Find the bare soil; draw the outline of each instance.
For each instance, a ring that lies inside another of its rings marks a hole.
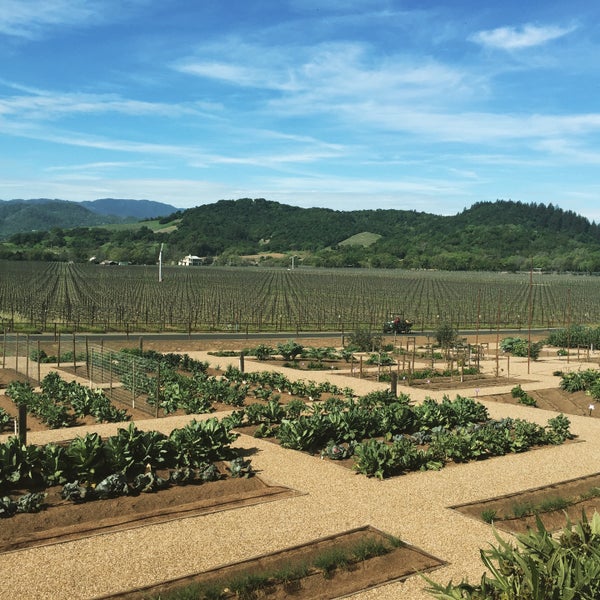
[[[3,520],[0,530],[0,553],[33,546],[52,544],[109,532],[226,510],[257,503],[277,500],[298,494],[294,490],[265,483],[258,475],[248,478],[225,478],[209,483],[175,486],[155,492],[76,504],[60,497],[61,486],[45,489],[48,495],[43,509],[38,513],[22,513]]]
[[[581,415],[590,416],[596,418],[600,417],[600,404],[597,409],[590,410],[590,397],[584,392],[579,392],[571,393],[559,388],[544,389],[527,391],[527,394],[536,401],[537,407],[544,410],[548,410],[569,415]],[[518,399],[513,397],[511,393],[504,394],[484,395],[480,395],[480,398],[487,401],[500,402],[506,404],[519,404]],[[523,379],[519,383],[523,384]]]
[[[539,517],[547,530],[554,532],[563,529],[567,524],[568,520],[575,522],[579,520],[583,512],[591,517],[595,511],[600,512],[600,496],[583,499],[592,489],[600,490],[600,472],[592,475],[558,483],[554,485],[546,486],[470,504],[451,507],[462,513],[482,521],[482,515],[486,510],[495,513],[496,517],[493,521],[495,527],[512,533],[522,533],[531,528],[537,528],[536,515],[520,516],[515,516],[515,510],[527,505],[536,506],[550,499],[562,498],[569,501],[570,505],[562,509],[539,513]]]

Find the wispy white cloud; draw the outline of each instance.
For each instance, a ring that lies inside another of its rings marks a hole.
[[[406,107],[386,104],[367,104],[353,107],[351,112],[348,116],[376,126],[382,130],[404,132],[421,136],[426,135],[429,141],[449,141],[492,144],[504,141],[529,140],[538,140],[546,137],[565,136],[586,136],[600,131],[600,113],[560,115],[501,114],[490,112],[445,112],[423,111]]]
[[[271,71],[239,65],[228,64],[223,62],[209,61],[207,62],[199,61],[182,64],[177,68],[180,72],[216,80],[243,87],[257,87],[278,90],[286,90],[293,89],[293,82],[282,80],[280,75],[277,79],[272,77],[273,73]]]
[[[361,42],[331,42],[308,46],[286,46],[273,49],[228,38],[226,43],[198,47],[195,56],[181,61],[173,67],[182,73],[222,81],[234,86],[259,88],[273,92],[267,109],[281,108],[301,114],[311,114],[329,104],[336,110],[335,100],[350,99],[353,103],[368,98],[386,98],[390,100],[421,100],[426,96],[431,102],[444,98],[445,103],[458,96],[470,96],[481,90],[481,78],[461,68],[447,65],[429,57],[416,57],[401,54],[381,55],[374,53],[371,46]]]
[[[71,164],[45,167],[43,171],[50,173],[72,173],[77,174],[82,172],[99,171],[118,169],[126,169],[150,166],[149,163],[142,161],[113,161],[109,162],[97,162],[81,164]]]
[[[536,146],[539,151],[555,156],[560,159],[562,164],[566,162],[571,164],[586,165],[596,165],[600,164],[600,151],[596,147],[592,148],[585,147],[578,141],[551,138],[539,141]]]
[[[128,99],[111,94],[75,93],[54,92],[42,90],[31,90],[28,95],[17,95],[0,99],[0,115],[4,116],[13,115],[21,118],[38,120],[51,119],[78,114],[118,113],[131,116],[147,116],[152,115],[166,117],[175,117],[201,113],[198,105],[168,104]]]
[[[62,27],[81,26],[95,26],[107,20],[115,20],[124,18],[130,12],[149,0],[2,0],[0,15],[0,33],[8,36],[29,39],[35,39],[44,35],[47,31]]]
[[[562,37],[574,31],[577,27],[573,26],[563,27],[550,25],[546,26],[540,26],[528,24],[521,27],[501,27],[489,30],[480,31],[470,37],[471,40],[485,46],[507,50],[514,50],[542,45],[548,42]]]

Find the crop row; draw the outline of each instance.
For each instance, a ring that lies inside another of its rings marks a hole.
[[[69,382],[64,380],[55,372],[51,372],[41,381],[41,391],[36,393],[29,382],[12,381],[6,389],[6,394],[17,406],[25,406],[28,413],[38,418],[51,429],[66,427],[73,425],[77,419],[92,415],[98,423],[128,421],[130,417],[125,409],[117,409],[101,389],[92,389],[73,381]]]
[[[26,505],[31,513],[39,510],[46,494],[39,489],[63,485],[62,497],[77,502],[143,492],[149,492],[175,484],[200,483],[221,478],[221,474],[214,462],[230,460],[229,471],[234,476],[247,476],[251,474],[251,465],[231,448],[231,444],[238,436],[226,422],[212,418],[205,421],[193,420],[183,428],[175,429],[168,436],[156,431],[140,431],[131,423],[128,428],[120,428],[116,435],[103,439],[95,432],[80,436],[65,445],[52,443],[41,446],[22,444],[16,436],[0,445],[0,491],[6,495],[0,498],[0,517],[8,517],[17,512],[26,512],[20,505]],[[6,494],[21,489],[38,490],[16,498]],[[158,470],[169,471],[168,478],[162,478],[156,474]]]
[[[486,407],[473,399],[457,396],[454,401],[445,396],[441,403],[429,398],[419,405],[412,406],[407,395],[396,397],[388,391],[370,393],[362,398],[333,398],[313,404],[293,415],[275,399],[264,405],[253,405],[232,414],[229,419],[240,426],[249,425],[257,426],[254,436],[276,438],[282,447],[309,452],[334,460],[354,458],[354,467],[359,473],[382,478],[414,470],[440,469],[449,461],[464,462],[524,451],[536,446],[559,444],[572,437],[569,431],[570,422],[563,414],[551,419],[545,427],[520,419],[507,418],[499,421],[490,419]]]
[[[107,267],[96,265],[55,263],[19,263],[0,261],[0,315],[12,325],[23,320],[44,331],[56,323],[82,329],[88,328],[132,330],[181,328],[185,330],[302,329],[352,329],[362,325],[379,328],[391,315],[402,314],[414,323],[416,329],[433,328],[440,323],[450,322],[457,328],[495,328],[498,324],[524,328],[565,326],[570,323],[600,323],[600,280],[595,277],[563,275],[389,271],[296,269],[292,270],[213,267],[205,268],[164,267],[162,283],[158,281],[156,268],[148,266]]]

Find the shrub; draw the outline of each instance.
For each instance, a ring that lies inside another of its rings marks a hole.
[[[600,597],[600,516],[597,512],[589,522],[585,514],[577,524],[568,523],[559,537],[546,530],[541,520],[537,518],[537,530],[531,529],[524,534],[518,535],[516,545],[503,539],[494,531],[498,546],[480,551],[482,562],[487,572],[483,574],[479,584],[472,585],[465,581],[443,585],[423,576],[429,585],[426,591],[439,600],[461,599],[466,600],[486,599],[493,600],[521,600],[525,598],[543,600],[553,598],[591,599]]]
[[[369,329],[359,328],[349,335],[349,347],[356,351],[363,352],[378,351],[382,345],[382,336],[374,333]]]

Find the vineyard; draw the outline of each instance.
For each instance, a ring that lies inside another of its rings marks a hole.
[[[87,264],[0,261],[0,316],[4,331],[98,331],[348,331],[363,327],[379,329],[390,316],[400,314],[414,323],[414,331],[433,329],[446,322],[458,329],[547,328],[600,323],[600,281],[597,277],[532,273],[507,273],[336,269],[286,269],[211,267],[163,267],[160,283],[157,266],[107,266]]]

